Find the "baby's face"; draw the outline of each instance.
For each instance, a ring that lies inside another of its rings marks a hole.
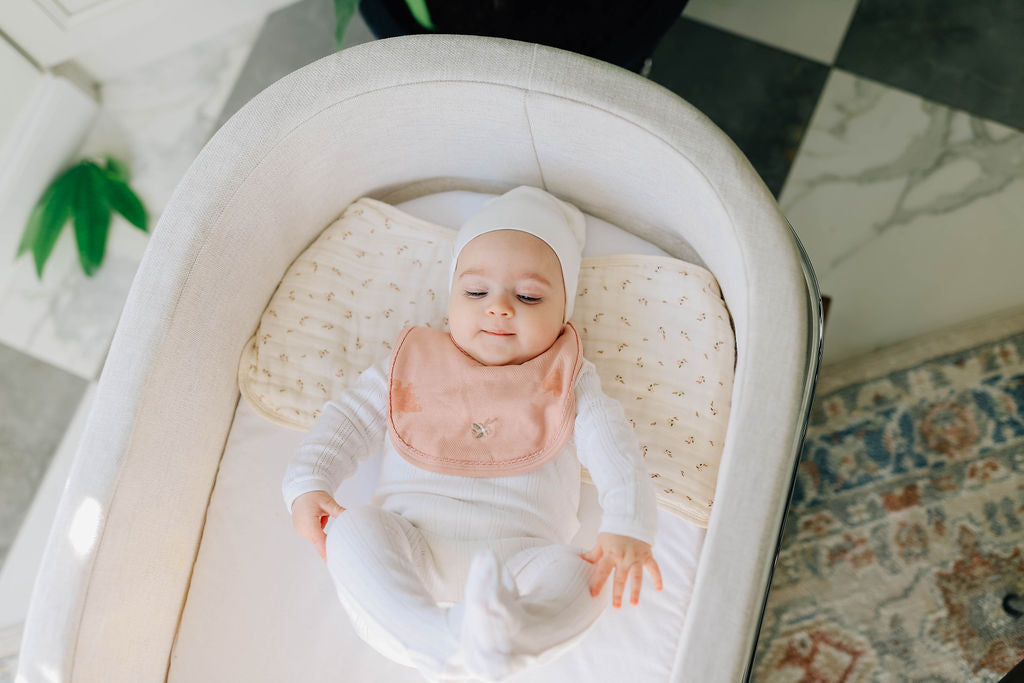
[[[546,351],[562,332],[565,307],[565,291],[558,257],[547,243],[531,234],[516,230],[498,230],[485,233],[471,240],[460,252],[454,276],[449,306],[449,327],[453,340],[472,357],[484,365],[520,364]]]

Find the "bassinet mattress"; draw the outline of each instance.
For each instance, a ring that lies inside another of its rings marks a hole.
[[[168,679],[173,683],[212,681],[282,682],[303,680],[400,683],[424,680],[416,671],[388,660],[357,636],[336,596],[328,571],[310,544],[294,531],[280,496],[281,478],[304,433],[273,424],[261,417],[240,399],[219,469],[188,594],[172,650]],[[652,577],[645,571],[639,605],[628,604],[628,582],[622,609],[611,608],[611,575],[600,598],[609,601],[608,610],[580,643],[555,661],[516,674],[510,681],[551,683],[569,680],[610,681],[624,679],[651,681],[669,680],[706,530],[660,509],[654,553],[664,580],[663,592],[654,591]],[[401,210],[436,223],[457,227],[493,195],[454,190],[396,204]],[[588,233],[584,256],[623,253],[670,255],[650,243],[601,220],[586,215]],[[362,464],[356,475],[344,482],[336,498],[346,507],[367,504],[380,471],[380,453]],[[582,551],[592,548],[602,516],[594,486],[583,484],[579,513],[581,527],[571,543]],[[678,258],[699,263],[693,254],[673,254]]]

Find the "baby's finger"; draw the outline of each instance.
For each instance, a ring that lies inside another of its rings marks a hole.
[[[630,601],[632,605],[638,605],[639,595],[641,591],[643,575],[643,564],[637,563],[630,568],[630,574],[632,578],[632,586],[631,599]]]
[[[321,533],[315,536],[314,545],[318,553],[322,560],[326,562],[326,535]]]
[[[613,589],[613,606],[617,608],[621,607],[621,601],[629,571],[622,566],[618,566],[616,569],[616,574]]]
[[[591,597],[598,595],[601,591],[609,575],[614,568],[614,563],[607,561],[605,562],[599,562],[591,581],[590,588]]]
[[[659,567],[652,555],[647,561],[644,566],[649,570],[654,578],[656,590],[661,591],[663,587],[662,578]]]
[[[593,564],[600,560],[603,554],[602,546],[598,545],[589,551],[579,556],[589,563]]]

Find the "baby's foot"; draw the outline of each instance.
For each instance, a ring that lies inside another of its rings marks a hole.
[[[519,605],[520,597],[513,578],[505,566],[500,565],[498,559],[492,550],[486,550],[475,557],[469,570],[464,597],[464,610],[461,634],[461,639],[467,670],[488,680],[500,680],[522,667],[523,658],[512,653],[514,637],[521,627],[523,620]]]

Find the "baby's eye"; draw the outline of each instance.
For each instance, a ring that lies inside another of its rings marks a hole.
[[[525,303],[533,304],[541,301],[541,298],[537,297],[531,297],[523,295],[518,295],[519,298]],[[465,295],[471,298],[478,298],[482,296],[486,295],[487,292],[480,292],[466,291]]]

